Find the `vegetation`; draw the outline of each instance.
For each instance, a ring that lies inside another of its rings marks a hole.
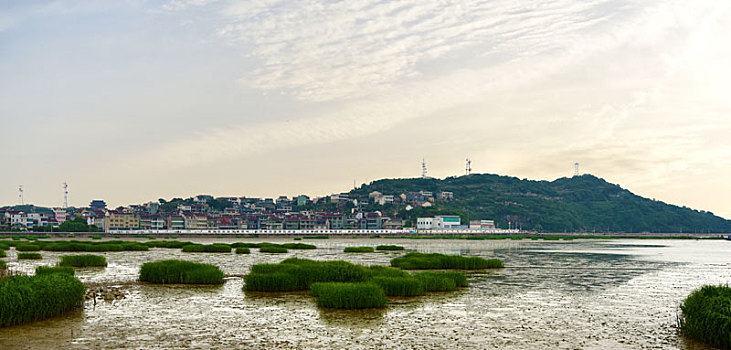
[[[5,260],[0,260],[0,270],[5,270],[7,268],[7,264]]]
[[[412,275],[400,269],[382,266],[362,266],[343,261],[315,261],[306,259],[290,258],[276,264],[259,264],[252,266],[251,272],[244,277],[246,291],[271,292],[285,292],[310,290],[312,295],[318,297],[318,305],[325,307],[349,308],[381,307],[386,304],[384,296],[414,296],[423,295],[428,291],[447,291],[467,286],[467,279],[462,273],[446,271],[438,272],[425,272]],[[374,292],[374,288],[379,292]]]
[[[364,246],[360,247],[346,247],[344,250],[344,252],[349,253],[367,253],[374,252],[374,248],[372,247],[367,247]]]
[[[140,269],[140,273],[139,277],[140,281],[161,284],[222,284],[224,275],[222,271],[217,266],[187,261],[177,260],[163,260],[161,261],[149,262],[142,265]]]
[[[703,287],[691,293],[683,302],[680,307],[682,313],[678,318],[678,325],[682,334],[717,347],[726,348],[731,348],[731,289],[727,286],[703,286]]]
[[[7,257],[7,254],[5,250],[1,249],[0,250],[0,258],[5,257]]]
[[[327,235],[307,235],[309,236],[304,236],[301,238],[308,239],[327,239],[331,238]]]
[[[250,248],[242,247],[238,247],[235,249],[235,253],[238,254],[250,254]]]
[[[388,301],[385,297],[384,292],[380,287],[374,284],[366,283],[317,283],[312,285],[311,294],[317,297],[317,303],[319,307],[346,309],[381,308],[385,307]]]
[[[378,245],[376,248],[376,250],[388,251],[395,251],[402,250],[406,249],[402,246],[392,245]]]
[[[85,255],[69,255],[61,256],[58,266],[86,267],[102,267],[107,266],[107,262],[105,257],[100,255],[91,255],[87,254]]]
[[[65,221],[59,225],[59,231],[64,232],[95,232],[100,231],[95,225],[89,226],[84,218],[74,218],[73,220]]]
[[[18,242],[15,249],[22,250],[63,251],[80,251],[93,252],[116,251],[145,251],[150,249],[145,245],[137,242],[121,241],[112,241],[94,242],[70,240],[72,241],[37,241],[33,243]],[[22,246],[22,248],[17,247]]]
[[[272,246],[261,246],[260,248],[260,252],[263,253],[287,253],[288,249],[283,247],[271,245]]]
[[[281,244],[281,246],[288,249],[303,250],[309,250],[318,248],[314,245],[301,243],[283,243],[285,244]]]
[[[166,248],[179,249],[184,247],[184,246],[193,244],[195,244],[191,242],[171,241],[150,241],[142,243],[148,247],[153,248]]]
[[[63,273],[52,273],[33,276],[10,276],[0,280],[0,327],[27,323],[59,315],[63,313],[82,306],[86,287],[76,277]]]
[[[366,267],[343,261],[318,261],[295,258],[285,260],[278,264],[259,264],[252,266],[251,273],[244,277],[245,284],[244,288],[248,291],[299,291],[308,290],[313,283],[322,282],[362,282],[369,278],[370,273]]]
[[[100,235],[90,235],[89,238],[92,239],[97,240],[101,240],[102,238],[102,236]]]
[[[16,250],[19,251],[39,251],[41,250],[40,246],[36,244],[26,243],[20,243],[15,246]]]
[[[198,244],[190,244],[182,247],[182,252],[197,252],[220,253],[230,253],[232,249],[230,245],[224,244],[212,244],[208,245]]]
[[[373,191],[390,194],[424,191],[436,193],[443,191],[453,192],[455,199],[448,201],[438,200],[430,208],[416,208],[407,212],[405,206],[368,204],[363,210],[383,210],[390,216],[397,216],[412,224],[417,217],[451,214],[459,215],[464,223],[471,219],[495,219],[497,226],[507,228],[510,221],[512,227],[543,232],[673,232],[696,233],[716,232],[720,233],[731,232],[731,222],[706,211],[700,211],[672,205],[638,196],[623,188],[591,175],[578,176],[550,181],[537,181],[487,174],[474,174],[467,176],[449,177],[443,180],[434,178],[382,179],[360,187],[350,192],[350,198],[366,197]]]
[[[40,275],[56,273],[60,273],[67,274],[72,276],[76,275],[73,267],[56,266],[50,267],[52,266],[37,266],[35,272],[36,275]]]
[[[411,277],[389,277],[377,276],[372,279],[372,282],[380,287],[384,292],[386,296],[417,296],[425,294],[424,284],[418,279]]]
[[[42,259],[42,255],[39,253],[18,253],[17,258],[20,259],[27,259],[38,260]]]
[[[478,257],[465,257],[457,255],[447,255],[435,253],[425,253],[411,252],[402,257],[391,259],[391,266],[406,269],[460,269],[469,270],[476,269],[499,268],[504,267],[502,262],[498,259],[486,259]]]

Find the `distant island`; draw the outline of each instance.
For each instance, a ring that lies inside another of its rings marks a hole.
[[[419,218],[450,217],[461,227],[470,228],[481,224],[497,228],[539,232],[652,233],[731,233],[731,222],[710,212],[681,207],[638,196],[627,190],[592,175],[585,175],[548,181],[537,181],[490,174],[472,174],[442,179],[431,178],[387,179],[377,180],[346,192],[314,198],[305,195],[283,196],[272,198],[194,196],[189,198],[158,199],[147,203],[107,209],[104,200],[93,200],[87,208],[45,208],[29,205],[0,207],[0,231],[42,231],[63,230],[78,231],[145,230],[208,230],[244,229],[253,230],[388,229],[416,228]]]

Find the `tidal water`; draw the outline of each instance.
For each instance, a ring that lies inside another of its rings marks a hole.
[[[292,250],[286,254],[260,254],[256,248],[248,255],[200,253],[183,253],[178,249],[152,249],[147,252],[104,252],[110,265],[106,268],[77,269],[77,277],[91,285],[119,286],[127,297],[111,302],[87,301],[83,310],[52,319],[19,326],[0,328],[0,349],[369,349],[711,349],[678,335],[675,325],[680,303],[691,291],[705,284],[729,284],[731,280],[731,241],[649,240],[497,241],[362,239],[330,239],[305,241],[318,246],[317,250]],[[507,268],[493,271],[469,273],[470,287],[456,292],[431,294],[423,297],[395,299],[383,310],[347,311],[320,309],[306,293],[256,294],[242,292],[242,277],[253,264],[279,261],[293,256],[321,260],[344,259],[355,263],[388,265],[390,259],[404,253],[342,253],[343,247],[396,243],[414,251],[502,258]],[[136,282],[139,266],[145,262],[173,258],[217,264],[228,276],[223,286],[210,287],[149,285]],[[54,265],[62,253],[43,252],[43,261],[17,261],[15,250],[10,249],[6,260],[13,271],[32,273],[36,265]],[[232,242],[224,239],[194,239],[199,242]],[[282,242],[275,239],[240,240]]]

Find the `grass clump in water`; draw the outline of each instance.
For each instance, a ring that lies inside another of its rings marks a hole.
[[[499,268],[504,267],[502,262],[498,259],[486,259],[479,257],[466,257],[455,255],[447,255],[435,253],[427,254],[425,253],[411,252],[402,257],[391,259],[391,266],[406,269],[462,269],[467,270],[476,269]]]
[[[97,240],[101,240],[102,238],[102,236],[100,235],[90,235],[89,238],[92,239]]]
[[[266,246],[261,246],[259,251],[262,253],[287,253],[288,249],[283,247],[271,245],[264,245]]]
[[[425,294],[424,284],[418,279],[411,277],[387,277],[380,276],[372,278],[372,282],[381,288],[386,296],[417,296]]]
[[[7,268],[7,264],[5,260],[0,260],[0,270],[5,270]]]
[[[85,267],[103,267],[107,266],[107,262],[105,257],[100,255],[95,255],[86,254],[82,255],[68,255],[62,256],[58,264],[60,266]]]
[[[27,323],[59,315],[71,310],[82,306],[86,287],[75,277],[62,273],[52,273],[38,276],[11,276],[0,280],[0,327]]]
[[[402,246],[392,245],[378,245],[376,248],[376,250],[388,251],[395,251],[404,250],[406,249]]]
[[[288,249],[292,249],[309,250],[318,248],[314,245],[301,243],[285,243],[281,245],[281,246]]]
[[[374,248],[372,247],[367,247],[364,246],[360,247],[346,247],[344,250],[344,252],[349,253],[367,253],[374,252]]]
[[[50,267],[52,266],[37,266],[35,272],[36,275],[42,275],[56,273],[68,274],[69,275],[74,276],[75,272],[73,267],[56,266]]]
[[[139,277],[140,281],[161,284],[222,284],[224,275],[218,267],[213,265],[179,260],[163,260],[161,261],[149,262],[142,265],[140,269],[140,273]]]
[[[369,283],[335,283],[317,283],[312,285],[311,294],[317,297],[317,303],[319,307],[345,309],[384,308],[388,302],[382,289],[377,285]]]
[[[147,241],[149,242],[144,242],[143,244],[151,248],[164,248],[179,249],[184,247],[185,246],[190,245],[195,243],[179,241]]]
[[[20,259],[25,259],[38,260],[42,259],[42,255],[39,253],[18,253],[17,258]]]
[[[252,266],[251,273],[244,277],[245,284],[244,289],[248,291],[278,292],[283,291],[301,291],[308,290],[312,284],[319,282],[362,282],[370,278],[370,272],[366,267],[343,261],[317,261],[305,259],[291,258],[285,260],[278,264],[259,264]]]
[[[182,252],[198,252],[221,253],[230,253],[232,249],[231,245],[225,244],[212,244],[208,245],[196,244],[190,244],[182,247]]]
[[[691,293],[683,302],[680,307],[682,313],[678,318],[678,324],[681,334],[712,345],[721,348],[731,348],[731,288],[727,286],[703,286],[703,287]]]
[[[15,246],[16,250],[19,251],[40,251],[41,249],[40,245],[29,243],[20,243]]]
[[[250,254],[250,248],[244,247],[238,247],[235,249],[235,253],[238,254]]]
[[[1,249],[0,250],[0,258],[5,257],[7,257],[7,254],[5,250]]]

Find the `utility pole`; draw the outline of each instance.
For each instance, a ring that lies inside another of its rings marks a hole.
[[[64,182],[63,185],[64,193],[63,208],[66,209],[68,208],[68,186],[67,182]]]
[[[574,175],[575,177],[580,175],[579,167],[579,163],[577,162],[575,163],[574,164]]]

